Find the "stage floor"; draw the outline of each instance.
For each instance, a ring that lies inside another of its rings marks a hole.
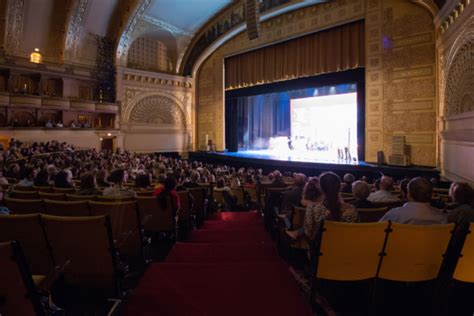
[[[296,151],[288,150],[284,151],[266,150],[244,150],[246,151],[232,152],[226,152],[216,153],[228,156],[244,158],[261,159],[282,161],[291,162],[299,162],[314,163],[346,165],[360,165],[361,162],[354,160],[342,160],[334,159],[334,154],[332,153],[321,151]]]
[[[202,161],[210,163],[223,164],[229,165],[235,167],[244,167],[244,166],[261,168],[267,173],[276,169],[281,171],[296,172],[302,172],[308,175],[318,175],[322,172],[327,171],[334,171],[342,176],[344,173],[351,172],[358,176],[365,175],[373,179],[378,178],[383,174],[392,176],[397,178],[423,176],[428,178],[435,177],[439,177],[439,172],[436,168],[417,166],[403,167],[399,166],[379,165],[372,163],[368,163],[361,161],[350,161],[329,159],[325,159],[321,157],[299,156],[276,154],[268,151],[256,150],[257,151],[223,152],[190,152],[188,157],[192,160]]]

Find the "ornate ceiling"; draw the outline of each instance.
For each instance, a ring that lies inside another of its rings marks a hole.
[[[4,18],[0,20],[0,34],[6,34],[0,41],[0,47],[7,58],[27,58],[37,48],[43,55],[43,60],[48,63],[72,65],[78,67],[93,68],[98,58],[98,42],[105,37],[115,45],[115,65],[120,66],[127,66],[127,54],[130,47],[137,38],[144,37],[156,39],[165,45],[173,63],[171,72],[184,74],[183,66],[188,58],[192,59],[191,63],[216,40],[224,38],[225,33],[237,29],[241,31],[245,29],[245,20],[244,3],[249,0],[4,0],[0,5]],[[262,18],[274,16],[302,6],[312,5],[332,0],[254,0],[260,8]],[[201,45],[198,50],[194,49],[197,44]]]

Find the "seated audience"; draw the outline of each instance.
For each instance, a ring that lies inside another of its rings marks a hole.
[[[96,182],[98,187],[101,188],[106,188],[110,187],[110,185],[106,180],[108,176],[108,174],[107,170],[103,169],[101,169],[97,171],[96,176]]]
[[[47,170],[43,169],[42,170],[38,172],[35,178],[34,182],[34,186],[40,187],[44,187],[49,186],[49,175]]]
[[[409,179],[403,179],[402,181],[401,179],[400,186],[401,202],[404,203],[408,202],[408,187]]]
[[[400,200],[396,195],[392,194],[393,186],[393,180],[392,178],[387,176],[383,176],[380,182],[380,189],[375,192],[370,194],[367,200],[373,203],[395,203],[400,202]]]
[[[474,222],[474,191],[469,184],[460,182],[454,182],[451,186],[449,193],[452,199],[453,204],[448,214],[448,222],[463,225],[470,222]]]
[[[348,193],[352,193],[352,184],[354,183],[355,179],[354,175],[348,173],[344,175],[343,180],[344,184],[342,185],[341,192]]]
[[[216,187],[213,189],[216,191],[223,191],[224,199],[226,203],[226,209],[229,210],[235,210],[236,204],[236,198],[233,193],[230,187],[226,185],[225,181],[226,180],[222,177],[218,179],[216,183]]]
[[[199,188],[200,186],[199,184],[200,176],[199,172],[196,170],[192,170],[190,176],[190,181],[187,181],[183,183],[183,187],[187,189],[192,188]]]
[[[176,191],[177,183],[173,176],[168,176],[164,181],[163,186],[158,187],[153,193],[153,196],[157,197],[158,200],[162,208],[167,208],[167,197],[169,197],[171,201],[175,216],[181,206],[180,203],[180,199],[178,194]]]
[[[9,183],[7,179],[3,176],[3,172],[4,171],[0,170],[0,185],[8,185]]]
[[[64,171],[61,171],[57,173],[54,180],[54,187],[59,188],[73,188],[72,178],[70,174],[68,172]]]
[[[141,173],[135,177],[135,186],[138,190],[145,191],[146,191],[151,189],[151,183],[149,174]]]
[[[35,169],[31,167],[27,167],[24,171],[24,179],[19,182],[18,182],[17,186],[24,187],[30,187],[34,186],[34,182],[36,175],[36,171]]]
[[[354,207],[359,208],[372,208],[377,207],[373,203],[367,200],[370,194],[370,186],[365,182],[361,181],[357,181],[352,184],[352,192],[353,192],[356,199],[355,201],[351,203]]]
[[[315,204],[321,203],[323,197],[320,186],[320,182],[318,177],[312,177],[305,186],[300,204],[306,207],[306,209],[314,207]],[[291,231],[287,230],[286,233],[293,239],[298,239],[304,235],[304,225],[300,229]],[[282,214],[280,217],[284,219],[287,229],[292,229],[291,224],[292,216],[293,209],[285,214]]]
[[[136,196],[135,191],[125,188],[124,185],[127,176],[125,171],[122,169],[117,169],[112,172],[108,178],[108,182],[112,184],[112,186],[104,189],[103,194],[104,196],[121,197],[132,197]]]
[[[102,193],[101,191],[97,189],[96,177],[91,173],[85,173],[81,178],[81,182],[79,191],[75,194],[82,195],[101,195]]]
[[[304,224],[304,234],[309,240],[313,240],[319,228],[320,223],[324,219],[335,221],[352,222],[357,221],[358,215],[355,207],[346,203],[341,199],[339,194],[341,186],[340,178],[335,173],[329,172],[325,172],[319,177],[321,189],[323,196],[322,203],[315,203],[308,206],[306,210]],[[297,233],[291,233],[290,236],[294,237],[298,237]]]
[[[435,208],[430,205],[432,194],[432,185],[430,181],[422,177],[418,177],[411,180],[408,184],[408,198],[409,202],[406,203],[401,207],[394,208],[387,212],[380,220],[381,222],[389,220],[397,223],[408,224],[422,225],[439,224],[443,224],[447,223],[447,216],[439,209]]]
[[[282,212],[292,211],[290,210],[295,206],[300,206],[302,198],[303,191],[305,184],[305,175],[298,173],[293,174],[294,185],[292,189],[284,193],[282,197]]]

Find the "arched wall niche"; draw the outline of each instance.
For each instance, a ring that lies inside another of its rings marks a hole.
[[[159,95],[152,95],[141,99],[131,110],[128,121],[133,124],[134,123],[161,125],[167,125],[186,129],[186,124],[185,115],[179,105],[170,97]]]

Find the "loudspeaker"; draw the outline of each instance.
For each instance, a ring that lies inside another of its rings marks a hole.
[[[382,151],[378,151],[377,154],[377,164],[380,165],[384,164],[384,152]]]
[[[247,26],[247,31],[249,39],[251,40],[255,39],[259,37],[260,29],[260,22],[257,1],[255,0],[246,0],[245,5],[246,20]]]

